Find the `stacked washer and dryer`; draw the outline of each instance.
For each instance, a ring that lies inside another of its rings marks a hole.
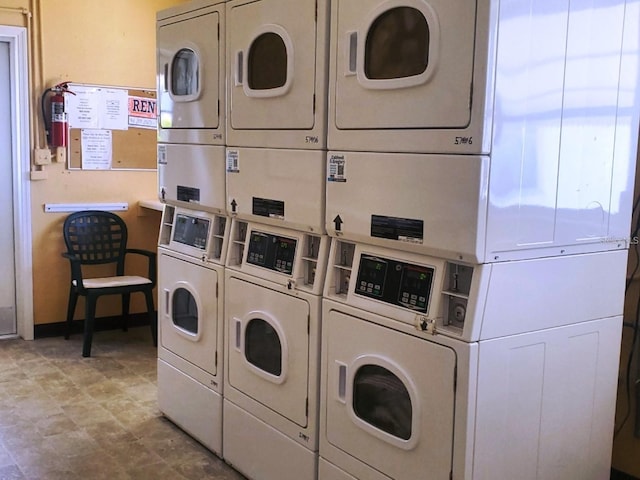
[[[223,330],[224,268],[231,221],[226,215],[225,156],[225,1],[197,0],[157,13],[158,120],[158,197],[165,203],[159,237],[158,256],[158,315],[159,319],[158,366],[158,406],[165,415],[215,453],[222,454]]]
[[[607,478],[610,465],[625,278],[640,109],[640,0],[500,0],[296,0],[197,1],[158,13],[159,197],[166,203],[159,243],[159,403],[167,416],[251,479],[383,480],[525,478]]]
[[[319,478],[323,480],[510,479],[601,479],[609,477],[625,284],[640,109],[640,2],[634,0],[547,1],[333,0],[331,8],[331,32],[326,229],[332,240],[323,304],[320,445]]]
[[[248,477],[256,480],[313,479],[317,476],[320,358],[321,304],[330,239],[324,231],[329,4],[327,0],[297,0],[294,5],[287,0],[232,0],[227,3],[227,196],[227,209],[233,218],[225,278],[225,350],[223,445],[224,459]]]

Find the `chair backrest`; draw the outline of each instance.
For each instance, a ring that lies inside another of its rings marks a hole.
[[[80,260],[81,264],[100,264],[117,263],[117,274],[121,276],[124,272],[124,259],[127,241],[127,228],[125,222],[117,215],[111,212],[90,210],[71,213],[64,221],[63,230],[64,239],[68,252]]]

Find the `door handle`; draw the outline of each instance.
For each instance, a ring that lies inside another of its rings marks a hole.
[[[165,299],[165,315],[169,316],[169,311],[170,311],[169,307],[170,295],[170,290],[168,289],[164,289]]]
[[[346,389],[347,369],[347,365],[340,362],[336,362],[338,369],[338,381],[337,398],[341,403],[346,404]]]
[[[348,62],[346,76],[355,75],[357,70],[357,39],[358,35],[356,31],[348,32]]]
[[[234,319],[235,321],[235,347],[238,352],[242,351],[241,350],[241,321],[238,319]]]
[[[244,54],[242,50],[241,50],[236,53],[236,58],[235,81],[235,86],[239,86],[243,85],[243,69],[244,65],[243,64]]]
[[[165,63],[164,66],[164,91],[167,92],[168,90],[168,63]]]

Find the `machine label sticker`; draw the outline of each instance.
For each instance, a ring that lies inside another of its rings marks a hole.
[[[252,214],[254,215],[283,220],[285,219],[285,205],[283,201],[253,197],[252,200]]]
[[[157,150],[157,161],[158,165],[166,165],[167,163],[167,152],[166,145],[158,145]]]
[[[387,239],[416,244],[422,244],[424,237],[424,224],[423,220],[400,218],[375,215],[371,215],[371,237]]]
[[[200,203],[200,189],[192,187],[177,185],[177,200],[190,203]]]
[[[328,161],[327,180],[331,182],[346,182],[346,177],[345,173],[346,163],[345,154],[331,154]]]
[[[239,150],[234,150],[228,149],[226,152],[226,171],[229,173],[239,173]]]

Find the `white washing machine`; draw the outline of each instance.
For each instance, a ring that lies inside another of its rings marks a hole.
[[[227,3],[227,67],[229,74],[227,116],[227,144],[234,147],[248,147],[314,149],[326,149],[327,82],[328,78],[329,0],[299,0],[294,3],[284,0],[232,0]]]
[[[157,166],[158,198],[163,202],[170,205],[215,213],[225,213],[226,209],[225,152],[225,146],[185,144],[157,144]]]
[[[159,337],[158,358],[158,400],[160,410],[171,420],[216,454],[222,455],[223,331],[224,266],[229,227],[227,217],[166,205],[163,213],[158,252],[159,285],[158,292]]]
[[[323,302],[321,399],[319,476],[322,480],[515,479],[608,479],[610,465],[622,316],[626,254],[622,251],[483,265],[470,265],[411,253],[333,239]]]
[[[317,479],[320,334],[321,297],[329,245],[328,237],[234,219],[225,277],[225,357],[223,450],[226,461],[252,480]]]
[[[332,3],[332,48],[327,173],[327,233],[361,242],[479,263],[627,248],[635,174],[640,95],[640,2],[636,0],[581,2],[560,1],[553,4],[540,0],[509,2],[432,0],[337,0]],[[385,48],[390,45],[407,54],[385,55]],[[421,69],[410,69],[412,62],[422,59]],[[428,50],[414,50],[414,42]]]
[[[158,12],[156,25],[158,110],[159,114],[158,136],[159,142],[225,145],[225,123],[224,119],[225,105],[225,0],[195,0],[190,2]]]

